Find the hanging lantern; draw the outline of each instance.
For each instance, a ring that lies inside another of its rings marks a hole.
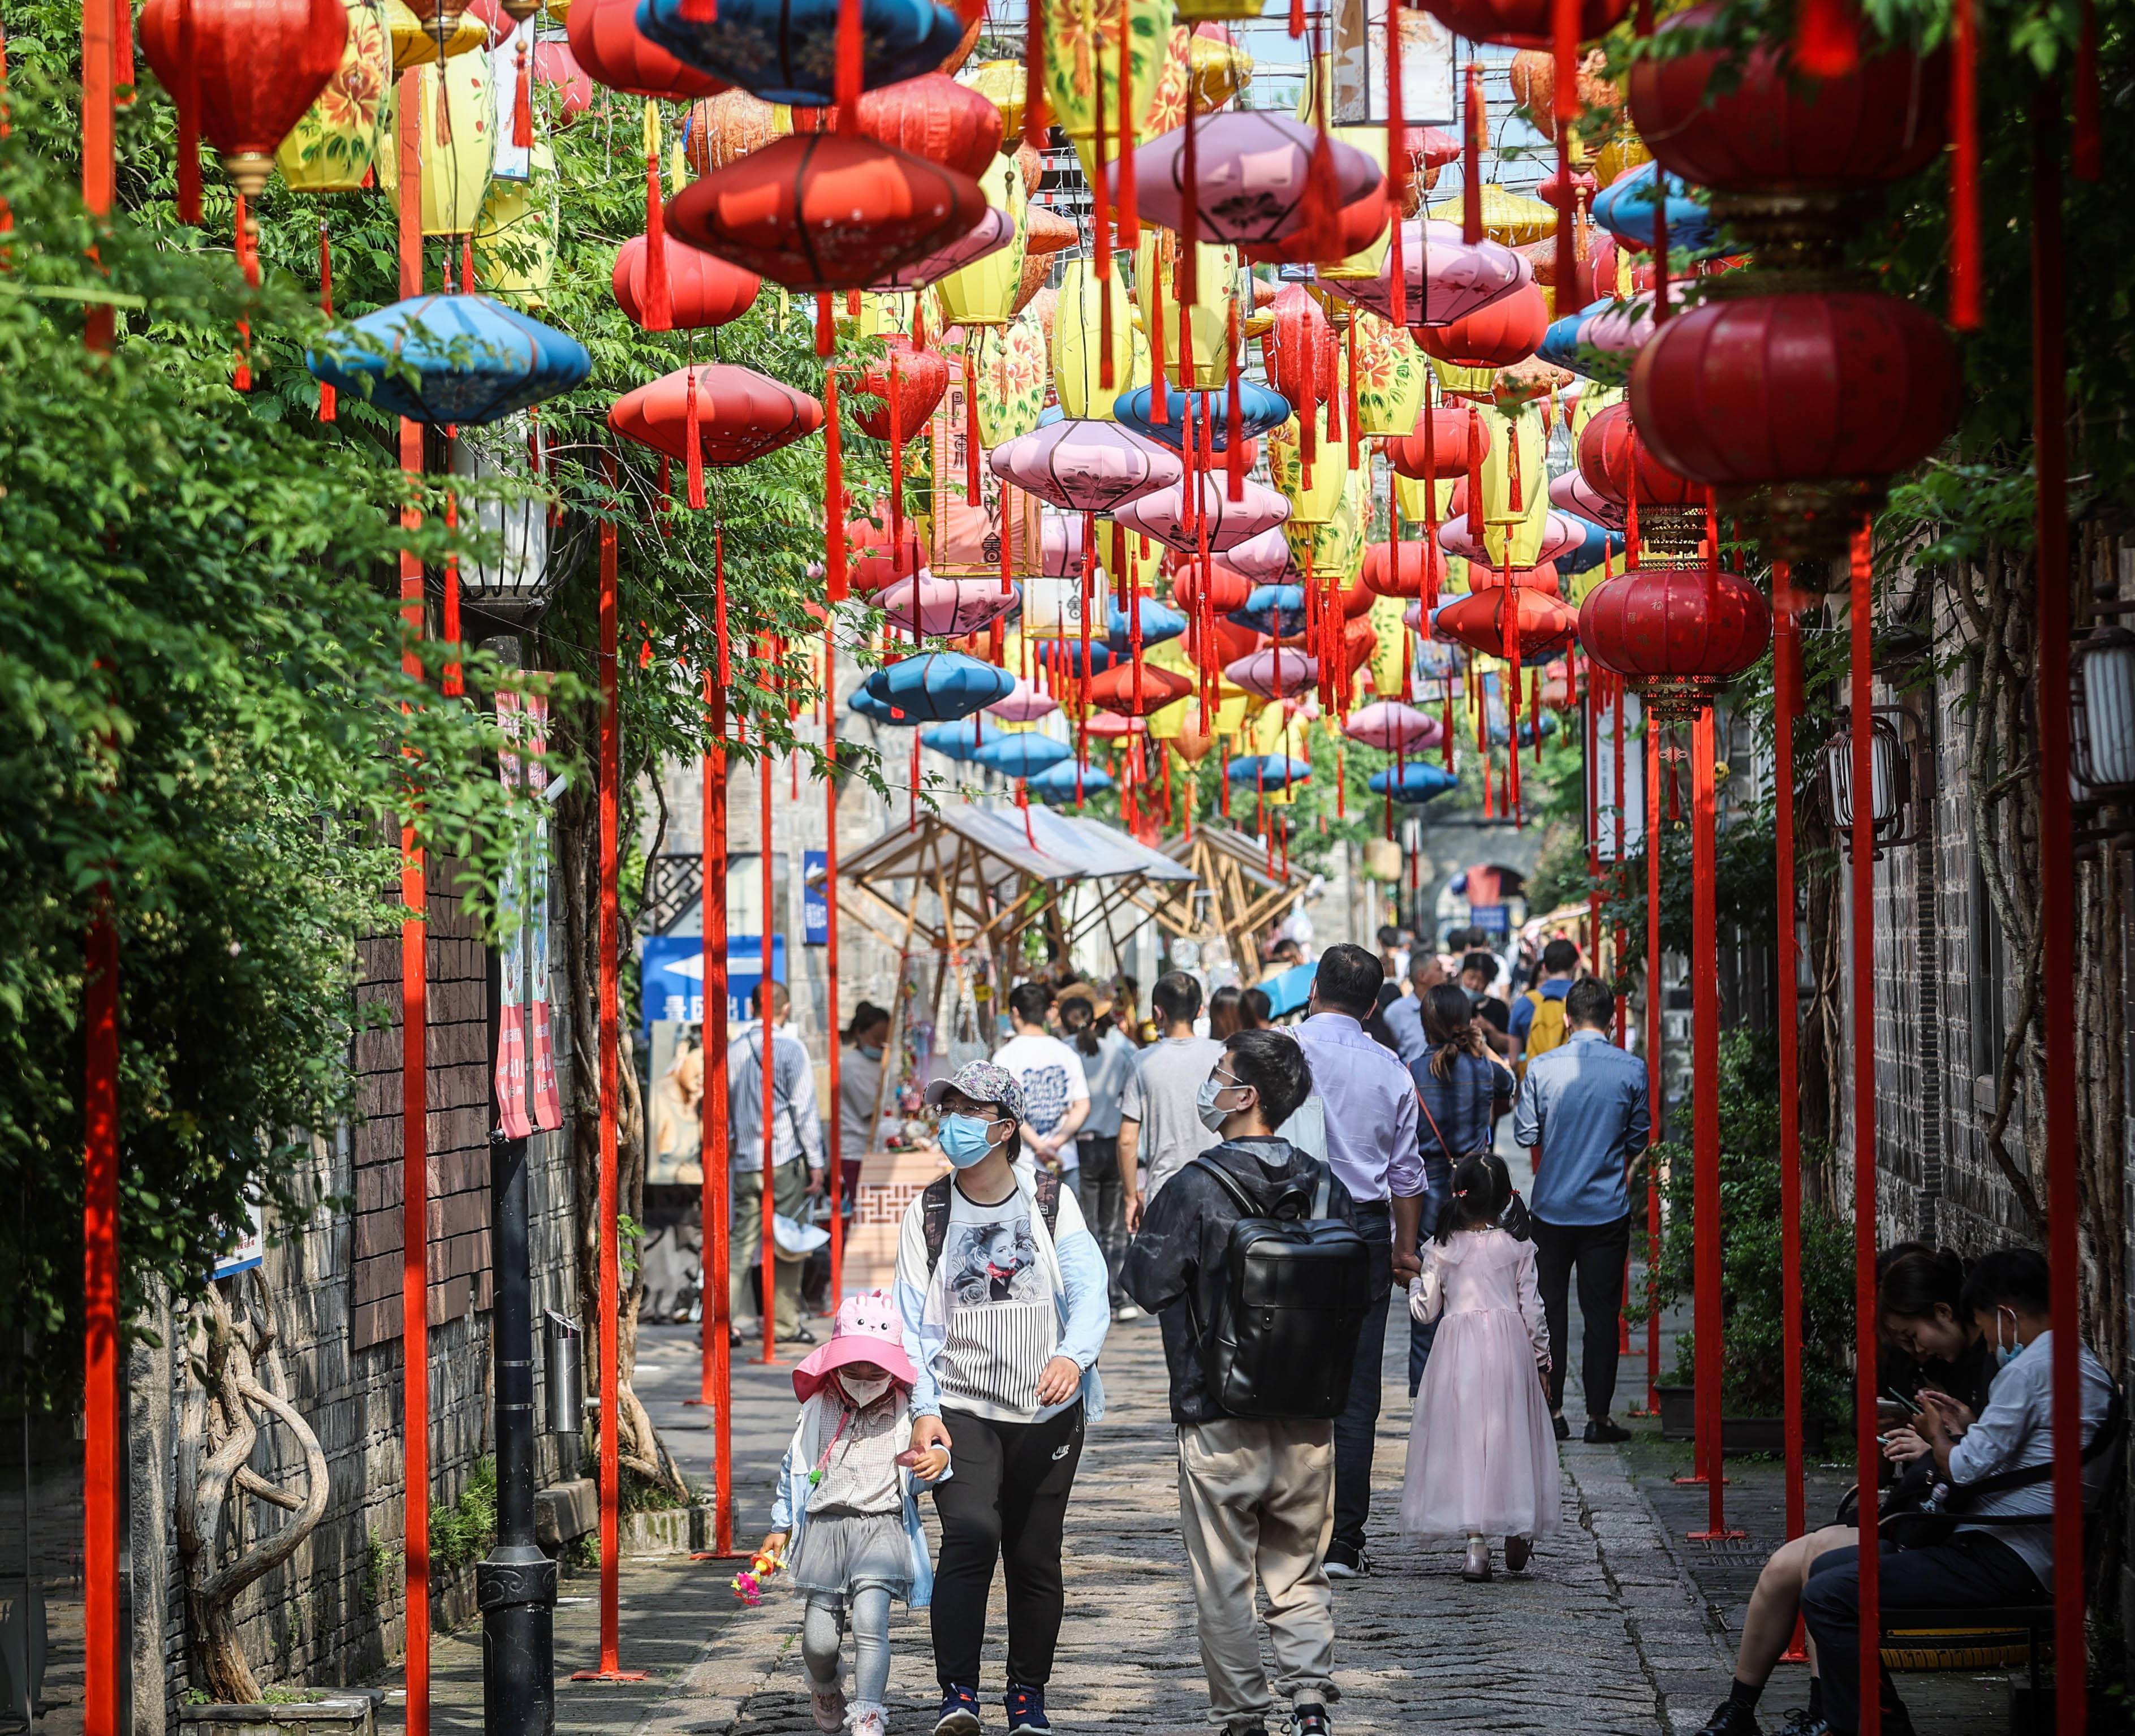
[[[786,137],[693,183],[675,196],[666,214],[671,228],[681,240],[798,291],[817,293],[867,288],[900,264],[917,259],[971,229],[985,213],[985,196],[971,178],[855,135],[815,133]]]
[[[695,177],[703,177],[737,161],[793,129],[780,118],[789,114],[746,90],[728,90],[693,103],[683,126],[686,160]]]
[[[752,370],[729,364],[700,365],[675,371],[624,395],[612,405],[607,420],[611,429],[674,458],[688,462],[690,453],[690,427],[695,423],[701,463],[716,468],[748,463],[811,434],[823,425],[824,410],[818,400]]]
[[[1481,187],[1482,233],[1489,239],[1512,249],[1538,241],[1555,233],[1559,214],[1543,201],[1513,192],[1493,181]],[[1460,225],[1464,217],[1464,196],[1446,200],[1428,210],[1431,218],[1451,225]]]
[[[1281,576],[1290,569],[1291,560],[1288,543],[1277,526],[1241,541],[1222,553],[1224,564],[1252,584],[1266,582]]]
[[[1670,250],[1706,251],[1716,241],[1718,225],[1702,194],[1694,195],[1679,177],[1663,175],[1656,164],[1647,163],[1621,176],[1596,196],[1590,209],[1594,221],[1613,236],[1619,246],[1638,253],[1651,248],[1656,230],[1656,203],[1664,199],[1667,235]]]
[[[876,594],[903,577],[919,571],[921,554],[917,528],[908,518],[904,522],[902,536],[893,548],[889,527],[865,516],[849,521],[846,528],[849,582],[854,591],[864,596]],[[887,504],[877,508],[888,519]]]
[[[1050,803],[1067,802],[1077,803],[1115,788],[1116,781],[1111,773],[1097,765],[1078,766],[1068,759],[1026,779],[1024,788],[1029,798]]]
[[[492,176],[496,146],[491,64],[487,54],[471,54],[419,66],[414,82],[419,135],[424,142],[420,207],[421,230],[425,237],[472,234],[479,224]],[[377,158],[374,170],[380,187],[390,196],[397,196],[399,184],[399,151],[385,148]],[[386,101],[388,138],[396,133],[398,108],[404,87],[396,85]]]
[[[1227,619],[1262,635],[1278,635],[1294,643],[1301,638],[1306,618],[1305,590],[1301,584],[1285,584],[1256,586],[1244,604],[1229,613]]]
[[[1540,46],[1516,53],[1508,68],[1508,81],[1515,102],[1528,122],[1548,140],[1556,139],[1556,61],[1554,54]],[[1581,54],[1576,65],[1576,99],[1579,114],[1590,124],[1598,121],[1612,129],[1621,117],[1626,100],[1623,89],[1604,75],[1608,57],[1605,51],[1596,48]]]
[[[1404,436],[1414,428],[1423,406],[1427,366],[1407,330],[1361,309],[1354,317],[1356,334],[1354,394],[1359,437]]]
[[[1231,245],[1279,242],[1305,225],[1307,186],[1319,135],[1314,129],[1272,110],[1242,110],[1214,115],[1194,124],[1196,178],[1192,196],[1198,236],[1203,242]],[[1184,228],[1185,199],[1183,128],[1137,146],[1135,159],[1135,192],[1143,219],[1177,232]],[[1330,139],[1338,207],[1344,207],[1382,192],[1382,176],[1368,156],[1348,144]]]
[[[1416,342],[1428,356],[1459,367],[1496,370],[1524,360],[1533,354],[1549,326],[1548,307],[1542,289],[1529,279],[1515,290],[1445,326],[1416,327]]]
[[[1315,686],[1319,677],[1319,659],[1288,645],[1254,652],[1225,666],[1224,677],[1251,696],[1264,700],[1281,699]]]
[[[2071,704],[2072,763],[2081,800],[2125,803],[2135,792],[2135,634],[2121,627],[2100,627],[2073,647],[2071,659]]]
[[[861,689],[875,701],[913,722],[939,721],[963,717],[1006,696],[1016,679],[1005,670],[959,652],[937,652],[903,659],[872,673]]]
[[[1555,598],[1561,595],[1560,579],[1555,565],[1547,563],[1534,566],[1516,566],[1503,571],[1479,559],[1467,559],[1465,575],[1470,595],[1484,592],[1506,582],[1508,570],[1513,584]]]
[[[1000,110],[980,93],[940,72],[929,72],[864,92],[858,104],[859,130],[864,135],[905,153],[948,167],[981,182],[1000,152],[1004,130]],[[823,119],[825,130],[837,130],[839,112],[834,104]]]
[[[1519,549],[1513,564],[1519,567],[1541,566],[1584,546],[1586,533],[1566,516],[1544,509],[1538,539],[1531,547]],[[1439,544],[1446,553],[1487,568],[1503,555],[1494,555],[1472,529],[1469,514],[1464,512],[1445,520],[1439,527]]]
[[[462,14],[453,31],[444,36],[442,47],[434,22],[427,22],[400,0],[384,0],[393,78],[414,66],[436,63],[440,58],[453,59],[489,46],[489,32],[484,22],[472,14]]]
[[[477,487],[460,494],[460,511],[473,530],[499,545],[501,556],[494,562],[462,559],[458,570],[461,607],[516,625],[523,624],[546,608],[558,577],[549,565],[552,498],[529,489],[503,495]],[[546,473],[547,440],[538,419],[515,415],[484,428],[469,428],[451,444],[452,473],[481,482],[501,478],[525,482],[530,465],[536,476]]]
[[[1179,458],[1168,450],[1112,422],[1064,419],[1041,428],[994,449],[988,460],[995,475],[1040,499],[1071,512],[1113,515],[1126,503],[1183,483],[1184,472]]]
[[[1119,153],[1121,13],[1125,12],[1133,130],[1137,138],[1146,136],[1161,95],[1174,103],[1184,98],[1185,67],[1170,68],[1169,0],[1034,0],[1040,26],[1047,98],[1051,118],[1077,153],[1086,180],[1094,181],[1101,171],[1096,154],[1098,115],[1103,116],[1106,161]],[[1024,69],[1018,63],[1014,75],[1019,87]],[[1160,90],[1169,74],[1171,89]]]
[[[1009,245],[937,279],[934,288],[942,325],[957,324],[973,329],[1007,325],[1014,316],[1014,299],[1019,286],[1024,252],[1023,219],[1028,200],[1022,176],[1013,156],[1000,155],[976,184],[990,208],[1005,214],[1014,225]]]
[[[1498,241],[1486,239],[1473,245],[1464,243],[1458,224],[1411,221],[1403,225],[1402,250],[1405,316],[1411,327],[1448,325],[1513,294],[1532,280],[1532,269],[1523,255]],[[1391,319],[1393,250],[1389,246],[1374,276],[1325,280],[1325,289],[1383,318]]]
[[[1027,71],[1022,59],[988,61],[966,70],[961,81],[993,104],[1002,116],[1005,139],[1019,138],[1024,133],[1023,112]]]
[[[1873,856],[1879,861],[1886,850],[1915,843],[1912,766],[1899,725],[1906,719],[1902,706],[1873,707],[1871,722],[1871,823]],[[1854,720],[1849,707],[1837,711],[1837,730],[1823,750],[1826,792],[1832,827],[1840,834],[1850,861],[1855,817],[1852,731]]]
[[[1447,603],[1438,610],[1431,625],[1434,634],[1493,657],[1508,657],[1514,637],[1508,631],[1517,623],[1517,647],[1523,662],[1542,661],[1558,653],[1576,640],[1577,617],[1563,602],[1530,586],[1499,586]]]
[[[927,638],[959,638],[981,630],[1018,607],[1020,599],[1014,589],[1005,592],[995,580],[943,579],[922,571],[887,587],[873,599],[884,611],[888,626],[900,634]]]
[[[951,721],[925,725],[917,730],[920,746],[960,763],[978,763],[981,749],[995,738],[998,733],[986,731],[976,714]]]
[[[892,430],[890,376],[893,368],[897,377],[896,406],[898,439],[910,442],[923,429],[946,394],[949,376],[948,363],[937,350],[916,351],[908,338],[893,336],[884,339],[885,356],[870,364],[852,390],[846,408],[863,432],[877,439],[889,440]]]
[[[1228,454],[1230,423],[1226,390],[1187,391],[1168,386],[1165,395],[1166,415],[1164,421],[1155,421],[1150,413],[1154,401],[1152,389],[1146,386],[1117,395],[1111,406],[1120,422],[1143,437],[1179,450],[1190,429],[1198,444],[1204,420],[1208,428],[1208,443],[1213,454]],[[1253,440],[1291,418],[1290,400],[1251,380],[1239,381],[1239,424],[1246,442],[1244,465],[1250,469],[1256,453]]]
[[[566,41],[537,41],[534,46],[532,74],[536,85],[557,91],[559,100],[555,124],[559,129],[566,128],[592,107],[595,85],[578,63]]]
[[[256,0],[242,8],[192,4],[192,0],[148,0],[141,14],[141,45],[162,85],[187,107],[179,128],[182,219],[198,221],[197,182],[186,193],[197,166],[185,158],[196,126],[211,141],[235,192],[254,200],[264,191],[278,148],[342,65],[351,26],[342,0]]]
[[[1637,568],[1598,584],[1586,594],[1579,611],[1579,642],[1595,662],[1621,676],[1652,716],[1686,720],[1711,703],[1715,692],[1760,658],[1770,637],[1770,610],[1756,588],[1733,574],[1709,568]]]
[[[1368,778],[1368,787],[1372,794],[1390,797],[1393,801],[1411,806],[1420,805],[1460,788],[1460,778],[1435,760],[1421,760],[1376,771]]]
[[[1033,730],[1007,734],[995,732],[971,756],[976,762],[1005,777],[1025,779],[1037,777],[1074,758],[1074,749],[1066,742]]]
[[[1464,403],[1435,407],[1418,415],[1409,432],[1386,440],[1382,449],[1393,470],[1401,477],[1419,481],[1450,481],[1479,468],[1490,452],[1490,432],[1476,410]],[[1428,415],[1431,425],[1426,433],[1423,418]]]
[[[627,95],[685,102],[716,95],[724,88],[720,80],[684,63],[640,32],[637,18],[638,0],[572,0],[567,23],[569,45],[575,58],[588,76],[600,85]]]
[[[980,444],[990,450],[1035,431],[1044,410],[1048,382],[1043,331],[1037,318],[1026,313],[1003,327],[980,328],[976,333],[976,415]]]
[[[292,190],[313,193],[360,191],[369,178],[382,145],[385,96],[392,70],[391,48],[382,0],[345,0],[347,34],[339,66],[275,150],[275,165]]]
[[[1347,466],[1345,446],[1320,442],[1315,463],[1306,469],[1300,425],[1294,418],[1271,432],[1268,441],[1269,473],[1273,483],[1291,507],[1287,523],[1291,526],[1322,525],[1333,521],[1351,473]]]
[[[1194,298],[1187,304],[1185,322],[1193,386],[1207,390],[1227,386],[1232,355],[1229,291],[1233,279],[1232,262],[1226,249],[1203,241],[1197,243],[1194,258]],[[1177,294],[1181,242],[1176,233],[1145,223],[1135,255],[1135,287],[1144,331],[1154,332],[1160,318],[1166,377],[1174,386],[1180,383],[1180,308]]]
[[[1611,532],[1621,533],[1627,525],[1624,502],[1610,499],[1596,491],[1581,471],[1574,470],[1551,479],[1547,493],[1551,505],[1557,510],[1591,522]]]
[[[1617,505],[1627,507],[1635,493],[1640,522],[1641,560],[1647,565],[1665,564],[1653,558],[1658,552],[1682,565],[1693,559],[1703,535],[1707,487],[1668,467],[1639,436],[1629,406],[1619,402],[1596,413],[1580,434],[1577,452],[1580,476],[1595,493]]]
[[[591,356],[574,338],[481,294],[411,297],[351,322],[369,347],[360,349],[328,332],[305,357],[313,376],[385,411],[433,425],[476,425],[492,422],[579,386],[592,371]],[[417,375],[413,386],[402,376],[404,367]]]
[[[1059,710],[1057,700],[1019,678],[1006,696],[984,707],[986,714],[1011,723],[1029,723],[1048,715]]]
[[[1143,718],[1185,697],[1193,691],[1193,682],[1176,672],[1145,663],[1138,669],[1130,663],[1120,663],[1092,679],[1087,691],[1092,706],[1127,717]]]
[[[1312,773],[1310,764],[1300,759],[1285,754],[1240,755],[1229,759],[1225,769],[1226,779],[1232,783],[1273,790],[1283,790],[1310,782]]]
[[[1553,46],[1554,0],[1433,0],[1427,8],[1456,35],[1477,42],[1489,42],[1525,49],[1542,49]],[[1630,0],[1581,0],[1576,11],[1578,39],[1583,42],[1603,36],[1630,11]]]
[[[1151,356],[1146,337],[1134,321],[1129,294],[1120,272],[1099,280],[1088,260],[1078,258],[1068,262],[1060,287],[1052,350],[1052,373],[1062,410],[1071,419],[1115,419],[1115,398],[1149,386]],[[1104,332],[1108,320],[1111,334],[1113,378],[1108,385],[1103,378]]]
[[[1377,701],[1353,714],[1343,725],[1343,733],[1351,740],[1382,751],[1406,754],[1437,748],[1443,740],[1443,729],[1438,720],[1414,706],[1395,701]]]
[[[1127,531],[1150,536],[1171,548],[1192,551],[1204,544],[1210,552],[1220,554],[1236,550],[1242,544],[1281,525],[1289,517],[1290,505],[1281,495],[1249,479],[1244,482],[1240,500],[1230,500],[1226,478],[1198,475],[1193,479],[1197,492],[1192,520],[1189,520],[1187,485],[1175,484],[1140,496],[1113,510],[1112,517]]]
[[[1222,560],[1211,560],[1207,594],[1210,610],[1218,617],[1227,616],[1247,606],[1256,589],[1255,583],[1234,570]],[[1173,602],[1191,619],[1197,614],[1203,593],[1198,565],[1189,559],[1173,579]]]
[[[1443,592],[1448,581],[1445,555],[1428,542],[1420,541],[1405,541],[1394,546],[1398,551],[1398,560],[1390,563],[1387,544],[1374,541],[1364,550],[1361,577],[1362,584],[1374,594],[1400,598],[1419,598]]]
[[[510,298],[515,305],[532,308],[543,307],[553,277],[559,210],[552,148],[545,140],[539,140],[528,149],[529,177],[524,179],[492,179],[472,236],[480,288],[487,293]]]
[[[923,289],[1010,246],[1017,237],[1014,220],[1000,207],[990,206],[972,229],[920,259],[887,272],[870,289],[879,293],[901,293]]]
[[[1106,642],[1116,654],[1130,655],[1137,637],[1145,651],[1184,636],[1188,624],[1184,615],[1138,592],[1127,607],[1113,602],[1106,616]]]
[[[714,328],[741,317],[754,303],[762,284],[758,276],[671,237],[663,237],[675,331]],[[618,250],[611,276],[612,289],[618,305],[636,324],[644,325],[647,246],[646,236],[633,236]]]
[[[834,97],[840,0],[719,0],[716,8],[704,7],[698,0],[641,0],[636,9],[636,25],[652,43],[711,79],[750,91],[769,102],[805,106],[828,105]],[[933,71],[959,44],[966,27],[954,10],[930,0],[861,0],[862,90],[870,91]]]

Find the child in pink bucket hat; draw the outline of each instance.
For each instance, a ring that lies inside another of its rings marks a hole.
[[[885,1736],[890,1602],[899,1597],[917,1610],[931,1600],[932,1569],[915,1500],[919,1486],[942,1481],[949,1474],[946,1448],[913,1452],[909,1396],[917,1375],[903,1344],[903,1326],[890,1296],[879,1290],[848,1297],[839,1308],[831,1337],[794,1369],[793,1380],[801,1413],[780,1471],[765,1555],[786,1554],[790,1582],[804,1597],[802,1649],[816,1726],[826,1736],[849,1729],[854,1736]],[[840,1647],[849,1624],[854,1639],[854,1690],[850,1702],[842,1689]]]

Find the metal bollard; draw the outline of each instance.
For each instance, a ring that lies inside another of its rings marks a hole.
[[[550,1433],[577,1434],[582,1431],[584,1400],[583,1381],[583,1329],[577,1320],[550,1309],[545,1311],[545,1366],[547,1394],[547,1425]]]

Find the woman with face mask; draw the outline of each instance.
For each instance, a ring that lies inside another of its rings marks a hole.
[[[840,1116],[840,1154],[845,1166],[840,1195],[845,1214],[850,1215],[858,1189],[860,1160],[872,1145],[879,1108],[885,1050],[892,1026],[888,1011],[863,1000],[855,1008],[842,1037],[839,1091]]]

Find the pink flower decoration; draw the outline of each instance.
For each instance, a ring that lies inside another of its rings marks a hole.
[[[1198,477],[1199,512],[1206,526],[1207,546],[1212,553],[1228,554],[1243,543],[1281,525],[1291,513],[1289,502],[1272,490],[1249,479],[1243,482],[1243,499],[1234,502],[1228,498],[1226,476]],[[1189,524],[1185,517],[1187,496],[1183,482],[1140,497],[1116,509],[1111,516],[1125,528],[1148,536],[1175,550],[1193,553],[1198,546],[1200,523]]]
[[[1199,240],[1213,245],[1281,241],[1304,226],[1305,203],[1317,134],[1314,129],[1273,110],[1238,110],[1208,116],[1195,122],[1195,206]],[[1142,218],[1175,231],[1182,230],[1184,209],[1184,127],[1138,146],[1134,158],[1137,196]],[[1383,177],[1364,152],[1331,139],[1338,210],[1366,196]]]
[[[988,461],[995,475],[1051,504],[1072,512],[1109,514],[1125,503],[1183,481],[1184,469],[1178,456],[1114,422],[1077,419],[1057,421],[1011,440],[993,450]]]
[[[1229,681],[1249,694],[1264,700],[1281,698],[1317,683],[1318,659],[1294,648],[1284,647],[1257,652],[1225,666],[1224,675]]]
[[[889,623],[901,632],[927,637],[960,637],[982,628],[1012,609],[1019,600],[1014,591],[1004,593],[997,579],[951,579],[938,578],[924,571],[888,587],[874,600],[886,611]]]
[[[1392,701],[1380,701],[1364,707],[1351,715],[1343,731],[1350,739],[1363,744],[1389,752],[1408,754],[1440,745],[1443,733],[1438,720],[1411,706]]]

